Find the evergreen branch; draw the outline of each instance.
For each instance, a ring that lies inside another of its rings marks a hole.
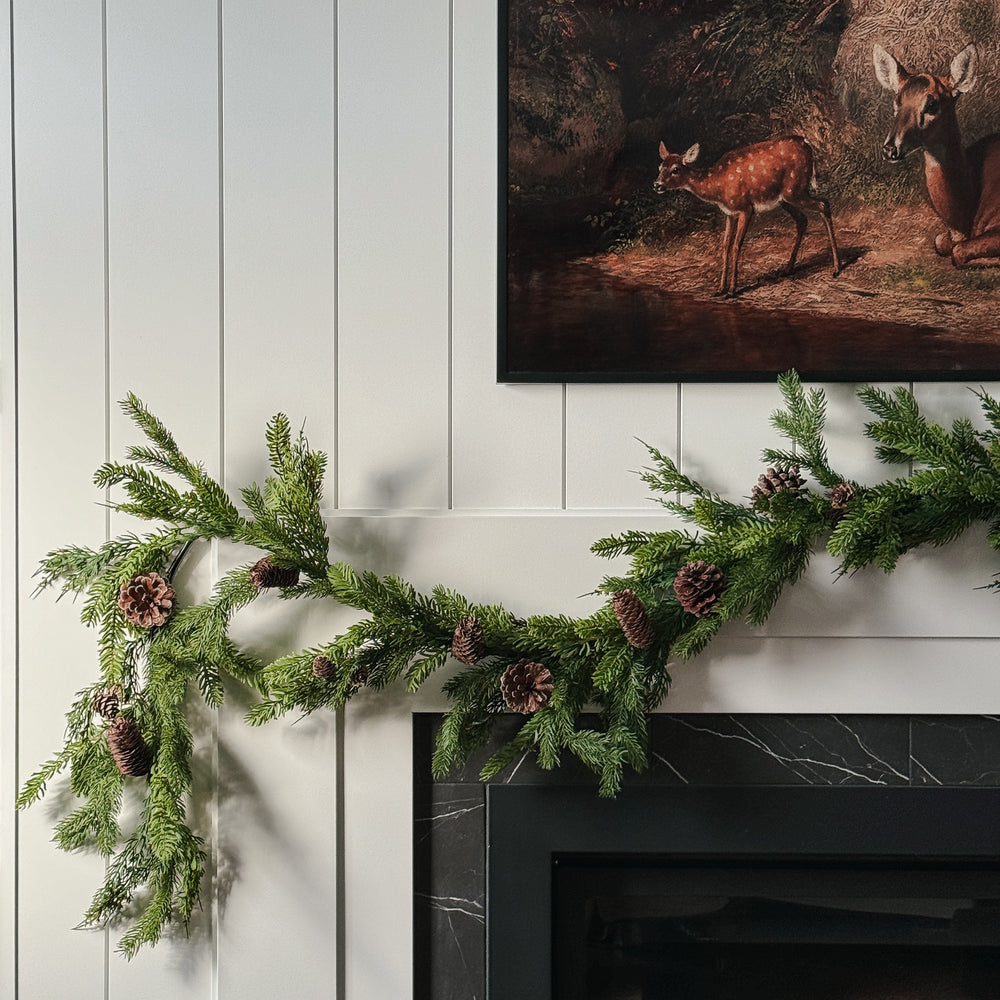
[[[619,535],[603,538],[594,542],[591,547],[591,552],[601,557],[611,559],[626,555],[632,555],[641,548],[655,540],[658,533],[646,531],[629,530]]]
[[[20,810],[26,808],[43,797],[49,781],[68,767],[72,762],[84,749],[89,741],[83,740],[76,740],[65,744],[62,750],[39,768],[26,780],[16,800],[16,808]]]
[[[147,535],[126,534],[95,549],[74,546],[48,553],[39,570],[39,587],[85,595],[80,619],[96,629],[100,678],[80,692],[68,713],[65,746],[27,779],[17,801],[21,809],[42,798],[49,782],[66,769],[79,804],[56,825],[56,841],[69,851],[93,846],[110,857],[105,879],[84,920],[110,923],[134,914],[119,947],[127,956],[156,941],[170,921],[187,922],[197,901],[204,866],[203,845],[186,823],[193,748],[188,699],[196,687],[207,706],[219,706],[231,677],[263,694],[246,719],[256,726],[287,713],[340,709],[364,686],[374,693],[397,682],[414,691],[448,664],[459,620],[474,617],[477,637],[455,651],[464,663],[441,684],[450,706],[437,734],[431,768],[441,778],[490,742],[510,702],[531,713],[481,768],[482,780],[492,780],[531,753],[542,768],[554,768],[571,755],[594,773],[601,795],[616,795],[626,770],[647,766],[647,714],[669,692],[669,660],[690,658],[705,649],[725,622],[742,618],[753,626],[765,622],[784,591],[805,573],[811,554],[824,540],[843,574],[873,564],[890,573],[904,554],[919,545],[945,545],[979,520],[988,525],[990,545],[1000,551],[1000,405],[983,391],[978,394],[989,428],[981,432],[965,417],[945,428],[923,418],[911,392],[864,387],[858,393],[875,418],[866,428],[882,461],[910,464],[912,475],[869,486],[845,483],[829,464],[824,436],[827,403],[820,389],[805,390],[794,372],[778,379],[785,406],[772,415],[772,425],[790,444],[764,451],[765,460],[807,468],[822,490],[778,487],[747,502],[732,501],[702,486],[654,447],[642,479],[690,530],[628,531],[593,543],[597,556],[629,558],[629,570],[605,578],[595,592],[610,595],[630,589],[646,634],[635,649],[635,622],[618,618],[622,605],[610,599],[588,616],[535,614],[519,620],[499,604],[478,605],[442,585],[423,595],[405,580],[330,563],[322,499],[325,458],[279,413],[266,427],[271,476],[240,491],[249,516],[243,518],[220,485],[183,454],[165,426],[132,395],[122,405],[151,443],[129,448],[126,463],[107,463],[96,474],[100,486],[120,485],[126,499],[116,508],[162,523]],[[117,605],[120,587],[141,572],[170,572],[191,541],[221,537],[268,552],[277,566],[297,569],[306,577],[280,596],[333,599],[364,614],[327,643],[261,663],[230,638],[233,617],[260,595],[244,565],[221,577],[207,600],[178,608],[165,623],[145,631],[127,622]],[[119,826],[123,781],[93,708],[94,696],[111,686],[121,694],[126,712],[149,742],[152,759],[139,825],[123,840]],[[699,561],[713,564],[711,605],[679,599],[673,588],[680,570]],[[533,697],[519,704],[510,679],[532,678],[538,678]]]
[[[768,461],[784,461],[793,460],[808,470],[819,483],[830,489],[843,479],[832,470],[828,462],[827,449],[823,435],[826,417],[826,397],[820,389],[813,389],[806,392],[796,372],[790,371],[778,376],[777,383],[785,401],[786,409],[775,411],[771,416],[771,425],[796,445],[794,457],[785,453],[770,451],[764,453]]]
[[[86,547],[70,546],[47,553],[34,575],[40,579],[32,596],[36,596],[47,588],[60,584],[61,595],[70,592],[77,594],[84,592],[92,583],[112,565],[118,562],[130,551],[141,543],[139,537],[132,533],[107,541],[96,550]]]

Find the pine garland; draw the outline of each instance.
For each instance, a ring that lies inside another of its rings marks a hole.
[[[42,798],[50,782],[66,769],[80,805],[57,823],[55,840],[66,851],[93,845],[109,858],[105,877],[83,919],[86,924],[114,922],[139,909],[118,947],[127,956],[156,941],[170,921],[188,922],[198,901],[205,863],[204,844],[188,825],[193,744],[189,718],[194,690],[211,709],[221,705],[227,680],[239,682],[261,695],[247,716],[254,727],[287,714],[341,709],[359,690],[402,683],[414,691],[447,663],[454,668],[442,686],[451,706],[440,728],[431,766],[442,777],[487,743],[506,708],[502,690],[504,675],[538,685],[537,696],[519,700],[525,723],[485,762],[480,777],[488,781],[531,752],[546,769],[573,755],[596,774],[600,795],[616,795],[625,769],[645,767],[647,715],[669,692],[669,663],[701,653],[726,621],[740,618],[755,626],[766,620],[786,585],[796,582],[821,544],[838,559],[842,575],[873,563],[888,572],[916,545],[944,545],[979,520],[988,526],[990,546],[1000,549],[1000,403],[978,392],[987,427],[981,431],[963,417],[947,430],[923,417],[911,392],[860,388],[859,397],[876,418],[865,427],[880,461],[914,467],[913,475],[867,486],[846,480],[829,465],[824,437],[826,397],[788,372],[777,380],[785,405],[771,420],[789,446],[762,453],[769,467],[746,504],[727,500],[682,473],[671,459],[650,446],[651,466],[641,477],[687,527],[659,532],[631,530],[593,543],[597,556],[630,558],[630,570],[597,586],[609,600],[588,617],[536,615],[521,619],[499,605],[479,605],[442,586],[422,595],[405,581],[329,562],[327,531],[321,509],[325,460],[280,413],[266,427],[271,476],[240,491],[246,515],[218,483],[182,453],[164,425],[132,394],[121,405],[150,442],[128,450],[126,463],[105,463],[94,476],[98,487],[119,487],[125,495],[113,508],[158,524],[147,533],[121,535],[94,549],[70,545],[47,554],[38,572],[39,588],[84,596],[80,618],[97,632],[99,676],[79,693],[68,713],[64,746],[25,782],[17,803],[22,808]],[[228,637],[233,615],[260,597],[262,565],[283,596],[333,599],[366,615],[328,643],[262,663]],[[146,629],[131,622],[118,602],[122,586],[140,575],[160,574],[168,584],[192,543],[226,539],[255,550],[250,561],[220,578],[208,600],[189,604],[177,593],[170,614]],[[111,724],[130,734],[141,771],[151,759],[147,777],[124,776],[106,740]],[[132,829],[120,829],[125,781],[143,782],[144,806]],[[115,692],[115,713],[101,714],[109,692]]]
[[[142,628],[129,622],[118,603],[121,586],[140,574],[157,573],[169,580],[186,548],[197,540],[228,539],[268,551],[277,565],[295,566],[307,579],[281,596],[325,588],[328,543],[321,513],[323,456],[310,450],[302,434],[293,440],[287,419],[281,414],[268,423],[267,436],[273,476],[243,492],[251,517],[244,517],[220,485],[180,451],[171,434],[132,394],[121,405],[152,444],[129,449],[127,464],[107,463],[94,474],[98,487],[122,486],[127,499],[112,505],[116,510],[163,524],[143,536],[132,532],[110,540],[96,550],[74,546],[48,553],[39,568],[37,592],[50,588],[84,597],[81,620],[97,630],[100,679],[80,692],[70,710],[64,747],[25,782],[17,802],[22,809],[42,797],[51,779],[69,767],[73,792],[84,802],[57,824],[55,840],[66,851],[92,846],[111,857],[104,882],[84,916],[84,925],[115,921],[138,902],[139,916],[120,941],[119,948],[129,958],[144,944],[154,944],[170,921],[188,923],[198,900],[205,859],[202,842],[187,825],[186,814],[192,786],[189,693],[194,687],[211,708],[222,703],[226,676],[260,690],[261,662],[232,643],[228,634],[233,614],[259,597],[247,564],[221,577],[208,600],[180,609],[155,628]],[[152,765],[145,783],[145,804],[135,828],[125,832],[118,826],[125,780],[107,744],[108,722],[94,712],[94,697],[110,688],[119,692],[122,716],[136,724],[152,754]],[[186,491],[165,479],[170,474],[189,487]]]

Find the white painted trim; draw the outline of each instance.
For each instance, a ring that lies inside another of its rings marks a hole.
[[[2,223],[0,243],[0,804],[0,981],[0,996],[17,997],[17,935],[16,908],[17,820],[14,810],[18,777],[17,736],[17,465],[16,320],[14,285],[14,256],[13,163],[10,4],[5,18],[0,21],[0,46],[7,54],[6,67],[0,74],[0,199]]]
[[[400,689],[358,696],[346,710],[344,762],[344,909],[342,915],[344,934],[344,975],[348,1000],[413,1000],[413,713],[445,711],[448,705],[433,683],[413,696]]]

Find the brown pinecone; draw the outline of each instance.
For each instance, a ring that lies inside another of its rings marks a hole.
[[[105,719],[112,720],[118,716],[120,705],[120,690],[114,687],[95,693],[92,702],[92,710]]]
[[[122,716],[118,716],[107,729],[106,737],[110,751],[119,770],[125,776],[139,777],[148,774],[152,761],[152,754],[135,722]]]
[[[315,657],[312,664],[312,669],[315,676],[320,679],[328,681],[335,681],[337,670],[336,665],[328,658],[320,654]]]
[[[759,476],[757,484],[753,487],[751,495],[752,506],[757,506],[760,501],[768,499],[778,492],[786,491],[796,493],[800,491],[806,481],[800,475],[799,465],[790,465],[786,467],[768,467],[765,472]]]
[[[121,585],[117,603],[119,608],[129,622],[141,628],[149,628],[163,625],[172,613],[175,597],[175,592],[168,582],[156,572],[135,575],[130,581]]]
[[[466,615],[459,620],[454,631],[451,647],[451,654],[460,661],[468,665],[473,665],[484,656],[486,650],[484,630],[475,615]]]
[[[367,685],[371,676],[371,667],[366,664],[360,663],[355,666],[352,678],[351,685],[351,693],[356,692]]]
[[[285,588],[297,584],[299,579],[299,569],[293,568],[277,567],[269,556],[261,559],[251,568],[250,573],[251,580],[257,589],[276,588]]]
[[[724,591],[727,585],[727,579],[719,567],[702,559],[684,564],[674,578],[673,588],[683,609],[699,618],[709,614],[714,604]]]
[[[853,483],[845,481],[837,484],[830,490],[830,519],[835,524],[843,517],[847,507],[857,494],[857,488]]]
[[[654,631],[644,604],[632,589],[622,589],[612,595],[612,606],[627,641],[635,648],[644,649],[653,643]]]
[[[523,658],[516,663],[511,664],[505,669],[500,682],[501,692],[505,703],[511,710],[524,714],[532,714],[547,703],[553,688],[553,678],[548,668],[539,663]]]

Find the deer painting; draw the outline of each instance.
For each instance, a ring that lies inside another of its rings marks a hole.
[[[927,192],[933,208],[948,230],[935,238],[935,249],[943,256],[950,256],[955,266],[1000,264],[1000,134],[989,135],[965,149],[961,139],[955,106],[960,95],[971,90],[976,82],[978,58],[976,46],[969,44],[952,59],[948,76],[940,77],[925,73],[911,74],[879,44],[874,45],[874,71],[879,82],[894,95],[895,117],[882,151],[888,161],[897,162],[916,149],[923,149]]]
[[[661,164],[653,189],[658,193],[682,189],[719,208],[726,216],[721,277],[716,295],[736,295],[739,256],[749,227],[756,213],[771,210],[780,205],[795,221],[796,233],[789,261],[782,273],[791,274],[808,222],[806,210],[819,211],[825,223],[833,261],[833,275],[839,274],[841,266],[828,202],[811,194],[810,188],[816,186],[812,148],[801,136],[789,135],[730,151],[710,168],[693,167],[701,149],[697,143],[682,154],[670,153],[662,141],[659,148]]]

